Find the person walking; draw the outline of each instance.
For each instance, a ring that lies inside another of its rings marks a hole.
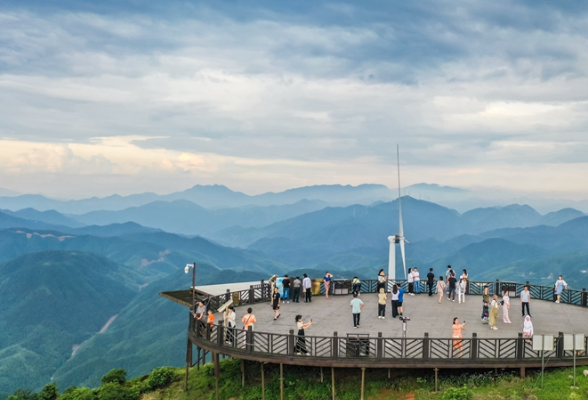
[[[398,288],[395,284],[392,289],[391,296],[391,298],[392,318],[396,318],[398,314],[398,299],[399,297]]]
[[[354,293],[353,298],[350,303],[350,306],[352,310],[354,328],[356,328],[360,327],[360,316],[362,309],[363,311],[364,303],[358,297],[358,295]]]
[[[558,279],[555,283],[555,288],[554,293],[556,294],[557,298],[558,299],[554,302],[559,304],[561,299],[561,295],[565,287],[565,290],[569,289],[567,284],[563,279],[561,274]]]
[[[312,301],[311,294],[311,290],[312,284],[310,278],[306,275],[308,274],[303,274],[302,287],[305,294],[305,302],[310,302]]]
[[[490,304],[490,312],[489,321],[490,329],[495,330],[499,329],[496,326],[499,310],[499,306],[498,297],[495,293],[495,295],[493,295],[492,301]]]
[[[385,319],[385,311],[387,300],[387,295],[382,287],[381,289],[380,287],[380,292],[378,296],[378,318],[381,319]]]
[[[284,279],[282,280],[283,292],[283,299],[285,303],[289,303],[290,297],[290,287],[291,283],[289,278],[288,275],[285,275]]]
[[[280,310],[281,301],[281,297],[279,291],[280,290],[276,287],[274,288],[274,292],[272,295],[272,308],[274,311],[274,321],[278,319],[280,315],[279,308]]]
[[[433,268],[430,268],[429,273],[428,271],[427,277],[428,295],[431,296],[432,296],[433,292],[433,288],[435,280],[435,276],[433,272]]]
[[[293,302],[295,303],[299,303],[300,293],[300,291],[302,283],[299,277],[295,277],[292,283],[293,293]]]
[[[356,276],[354,276],[352,282],[352,292],[358,294],[358,297],[360,294],[361,286],[361,282],[359,278]]]
[[[386,287],[387,277],[383,269],[380,269],[379,274],[378,272],[377,282],[376,293],[380,293],[379,292],[382,287],[386,292]]]
[[[420,274],[418,270],[418,268],[414,268],[412,274],[413,272],[413,277],[415,292],[416,294],[420,294]]]
[[[296,315],[295,319],[296,323],[297,331],[297,339],[295,351],[297,355],[303,355],[301,354],[309,355],[306,345],[305,334],[305,330],[309,328],[312,324],[312,319],[309,323],[304,323],[302,315]]]
[[[461,277],[457,288],[458,294],[458,304],[463,302],[464,304],[465,302],[465,295],[466,291],[467,283],[466,279],[462,278]]]
[[[403,288],[402,289],[401,284],[397,284],[396,286],[398,290],[398,296],[397,311],[399,316],[403,316],[403,296],[405,292]]]
[[[511,323],[510,319],[509,319],[510,299],[508,293],[508,291],[504,291],[503,294],[502,299],[503,319],[503,323]]]
[[[452,327],[453,349],[453,357],[457,356],[456,355],[459,349],[459,357],[463,357],[462,340],[463,337],[462,332],[465,328],[466,325],[464,320],[464,323],[460,324],[458,317],[454,317]]]
[[[450,300],[455,301],[455,296],[457,281],[454,274],[451,274],[448,280],[448,300]]]
[[[525,285],[523,290],[520,295],[521,302],[522,316],[524,317],[527,315],[531,316],[530,310],[529,305],[530,307],[531,294],[529,290],[529,286]],[[526,314],[525,311],[525,307],[526,309]]]
[[[439,276],[439,278],[437,282],[437,287],[436,287],[438,298],[439,298],[438,301],[440,304],[445,293],[446,285],[443,279],[443,276]]]
[[[330,289],[331,280],[333,277],[334,276],[327,271],[324,277],[324,284],[326,299],[329,299],[329,295]]]
[[[407,274],[408,292],[409,295],[414,295],[414,278],[412,272],[412,268],[408,268]]]

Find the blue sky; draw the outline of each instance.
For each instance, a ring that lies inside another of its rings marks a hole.
[[[500,188],[518,194],[588,199],[587,161],[588,71],[588,7],[582,2],[513,1],[347,2],[288,2],[260,1],[206,2],[72,1],[2,2],[0,17],[0,188],[65,197],[175,191],[199,184],[219,183],[252,194],[308,185],[378,183],[395,186],[395,144],[400,143],[404,184],[427,182],[491,191]]]

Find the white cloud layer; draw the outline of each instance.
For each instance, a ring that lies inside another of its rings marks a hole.
[[[249,193],[313,184],[378,182],[394,186],[395,144],[401,144],[404,183],[432,182],[463,187],[486,186],[533,192],[553,191],[575,198],[588,198],[588,185],[581,172],[586,168],[588,144],[588,22],[585,6],[567,10],[563,4],[512,2],[480,4],[463,1],[419,4],[323,3],[266,6],[261,3],[194,5],[184,9],[172,1],[163,9],[129,10],[117,3],[103,9],[59,6],[12,6],[0,12],[0,186],[24,192],[42,192],[63,197],[144,191],[169,192],[201,183],[221,183]]]

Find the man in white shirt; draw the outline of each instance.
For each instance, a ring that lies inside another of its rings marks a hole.
[[[305,293],[305,302],[311,302],[311,281],[307,274],[303,274],[302,286]]]

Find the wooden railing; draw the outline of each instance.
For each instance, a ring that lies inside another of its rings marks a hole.
[[[524,338],[520,332],[516,338],[480,338],[474,333],[471,338],[431,338],[427,332],[423,337],[404,338],[384,337],[379,332],[376,337],[354,333],[341,336],[335,331],[332,336],[305,336],[305,351],[311,356],[317,359],[354,359],[388,361],[414,359],[424,361],[429,361],[445,359],[468,360],[474,364],[477,360],[498,360],[502,361],[539,360],[541,353],[533,350],[532,340]],[[220,352],[224,351],[236,354],[256,354],[262,356],[293,357],[304,356],[304,351],[298,345],[298,337],[291,329],[288,334],[278,333],[260,332],[235,328],[226,328],[221,321],[213,326],[194,320],[191,315],[189,326],[189,336],[194,343],[216,348]],[[210,298],[209,305],[214,311],[231,297],[236,305],[242,305],[270,301],[269,284],[262,283],[245,290],[231,292]],[[469,294],[481,294],[485,285],[490,288],[489,293],[500,293],[503,286],[513,290],[518,295],[528,283],[496,282],[469,282],[468,289]],[[544,357],[550,359],[568,360],[575,356],[573,351],[564,351],[563,342],[563,333],[559,332],[554,338],[553,351],[545,352]],[[587,307],[587,293],[585,289],[579,290],[570,289],[563,292],[560,302]],[[532,299],[553,300],[554,287],[529,285]],[[582,349],[576,349],[575,357],[582,360],[588,360],[588,343],[585,335]],[[363,280],[361,288],[363,292],[375,292],[377,280]],[[405,280],[396,280],[388,285],[399,283],[404,287],[408,286]],[[426,282],[421,281],[423,293]]]

